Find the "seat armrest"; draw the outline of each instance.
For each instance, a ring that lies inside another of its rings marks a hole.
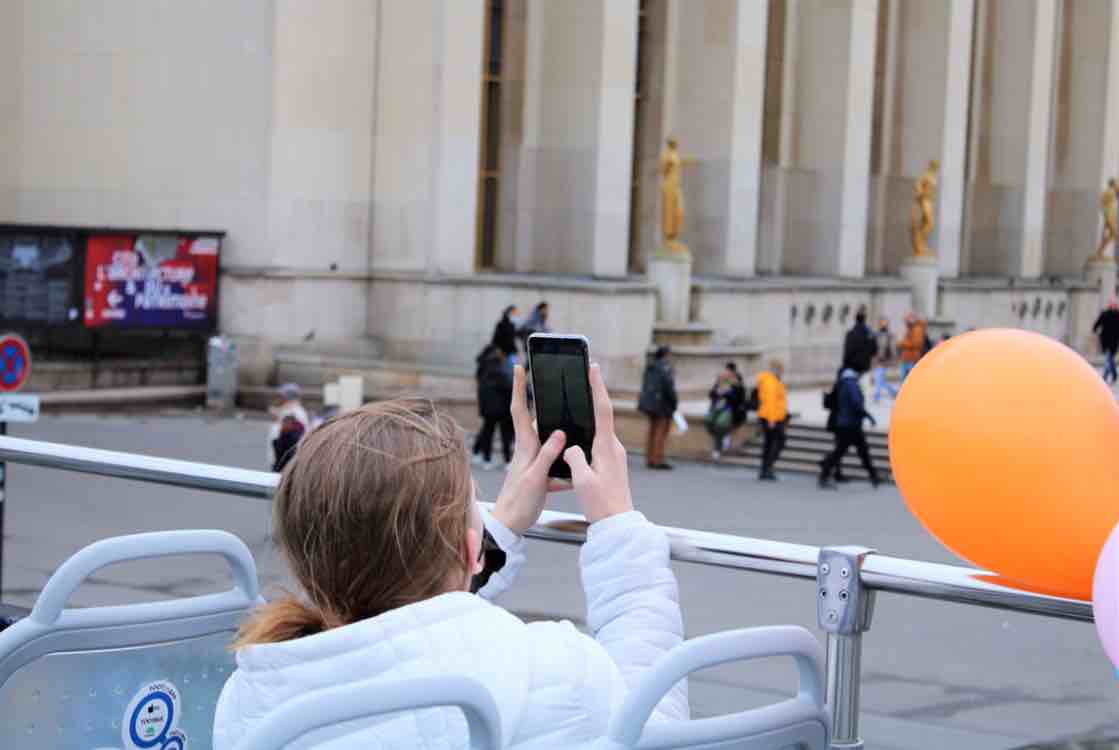
[[[825,696],[823,680],[824,656],[818,641],[805,629],[797,626],[771,626],[720,632],[688,640],[668,652],[655,663],[610,722],[608,737],[626,748],[636,744],[656,705],[673,686],[693,672],[725,663],[777,656],[791,656],[798,668],[799,682],[797,700],[820,709],[824,706]]]

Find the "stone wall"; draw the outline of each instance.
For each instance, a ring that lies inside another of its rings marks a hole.
[[[884,316],[898,328],[911,305],[909,285],[894,279],[859,282],[785,278],[742,282],[706,281],[693,284],[693,319],[714,327],[716,342],[731,345],[753,345],[761,347],[767,357],[776,356],[785,360],[792,381],[812,381],[831,378],[840,363],[844,335],[854,322],[854,315],[860,306],[867,306],[871,321]]]
[[[956,333],[974,328],[1001,327],[1023,328],[1047,335],[1085,351],[1086,336],[1098,310],[1098,291],[1081,282],[1066,282],[1051,284],[1016,282],[1013,286],[1002,280],[942,280],[940,287],[940,305],[941,317],[954,322]]]
[[[652,333],[655,310],[655,292],[651,285],[638,281],[593,282],[543,276],[483,275],[433,277],[413,274],[374,274],[370,285],[368,326],[370,335],[381,341],[384,359],[416,363],[420,367],[436,365],[464,368],[472,373],[476,354],[489,339],[504,307],[516,303],[526,317],[540,300],[550,303],[550,322],[555,332],[577,332],[590,338],[592,358],[601,363],[612,382],[631,387],[638,382]]]

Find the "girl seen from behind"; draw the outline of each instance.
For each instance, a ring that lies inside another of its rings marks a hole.
[[[224,688],[215,719],[214,748],[229,750],[268,712],[311,690],[377,677],[387,680],[458,673],[478,680],[491,691],[500,710],[507,748],[588,746],[605,734],[609,718],[647,667],[682,639],[682,623],[666,535],[633,509],[624,448],[615,436],[611,403],[597,365],[591,367],[596,426],[591,466],[578,446],[564,451],[564,435],[556,432],[541,446],[527,406],[524,370],[516,367],[513,400],[516,440],[509,473],[491,514],[478,506],[460,428],[428,400],[400,400],[372,404],[331,421],[307,436],[284,473],[274,501],[274,536],[302,593],[264,605],[244,626],[235,645],[238,668]],[[590,636],[566,622],[525,622],[490,601],[512,584],[526,556],[522,535],[541,515],[549,488],[548,468],[561,453],[572,469],[574,491],[590,526],[579,558]],[[323,730],[307,737],[310,746],[428,748],[467,747],[467,726],[458,710],[438,707]],[[507,555],[506,563],[474,596],[472,578],[483,570],[485,530]],[[662,700],[657,713],[668,718],[688,717],[686,685],[682,682]]]

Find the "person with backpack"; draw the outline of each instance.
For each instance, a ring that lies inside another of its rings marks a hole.
[[[733,362],[728,362],[726,368],[721,372],[709,393],[710,404],[704,420],[706,428],[713,440],[712,460],[719,461],[722,453],[729,445],[731,432],[736,428],[735,420],[740,413],[745,400],[744,389]]]
[[[763,443],[762,460],[759,475],[760,481],[776,481],[777,477],[773,469],[786,442],[786,427],[788,420],[788,411],[786,385],[782,382],[784,367],[782,360],[774,359],[770,362],[769,370],[760,373],[757,383],[758,402],[757,415],[763,431]]]
[[[477,359],[477,394],[480,416],[483,420],[483,425],[476,438],[473,450],[473,462],[487,470],[497,467],[492,458],[492,448],[495,429],[500,429],[504,461],[507,466],[512,459],[514,427],[511,410],[513,382],[506,364],[506,356],[500,347],[490,344],[482,352]]]
[[[838,402],[838,396],[840,380],[843,370],[841,366],[837,371],[835,379],[831,388],[823,394],[823,407],[828,413],[825,429],[833,435],[833,448],[837,430]],[[842,462],[836,462],[831,477],[836,483],[845,483],[850,480],[842,473]]]
[[[673,370],[671,364],[671,349],[667,346],[660,346],[648,360],[643,376],[642,387],[638,402],[638,410],[649,419],[646,447],[646,468],[670,471],[673,467],[665,461],[665,444],[678,403]]]
[[[818,485],[821,489],[830,489],[835,487],[830,478],[833,471],[838,466],[850,447],[855,447],[873,486],[877,487],[880,483],[869,449],[863,427],[863,421],[869,419],[873,425],[877,420],[865,409],[865,399],[858,381],[861,374],[855,367],[856,363],[852,359],[845,362],[835,389],[835,447],[821,463]]]
[[[874,361],[874,394],[873,399],[875,403],[879,402],[884,391],[892,398],[897,398],[897,389],[887,381],[887,370],[892,365],[895,354],[893,336],[889,328],[889,321],[883,317],[879,322],[878,331],[876,335],[877,351]]]

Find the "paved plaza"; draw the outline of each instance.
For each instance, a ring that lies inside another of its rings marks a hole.
[[[870,748],[1011,748],[1058,737],[1119,735],[1119,686],[1090,625],[889,595],[878,597],[872,630],[866,635],[863,668],[863,734]],[[113,534],[186,527],[223,528],[240,535],[256,554],[265,584],[273,591],[283,584],[282,566],[268,544],[268,502],[11,465],[4,551],[3,600],[29,606],[51,571],[79,546]],[[681,462],[675,472],[645,472],[637,459],[631,462],[636,503],[654,520],[669,525],[816,545],[859,543],[891,555],[958,564],[910,515],[895,488],[845,487],[829,494],[817,491],[810,478],[788,477],[773,485],[758,484],[748,470]],[[266,423],[258,419],[212,419],[187,413],[144,416],[51,416],[31,426],[12,426],[15,436],[262,469]],[[741,626],[796,623],[815,629],[814,587],[807,582],[680,563],[677,568],[688,636]],[[220,562],[170,559],[103,570],[74,597],[77,604],[119,603],[215,590],[228,582]],[[580,624],[584,615],[575,548],[532,541],[529,565],[503,604],[527,618],[569,618]],[[698,717],[771,701],[793,686],[794,672],[787,663],[767,661],[706,671],[691,681],[693,709]],[[484,496],[492,499],[499,487],[500,472],[478,474]],[[573,496],[557,496],[551,508],[574,511]],[[1059,556],[1039,545],[1038,553]]]

